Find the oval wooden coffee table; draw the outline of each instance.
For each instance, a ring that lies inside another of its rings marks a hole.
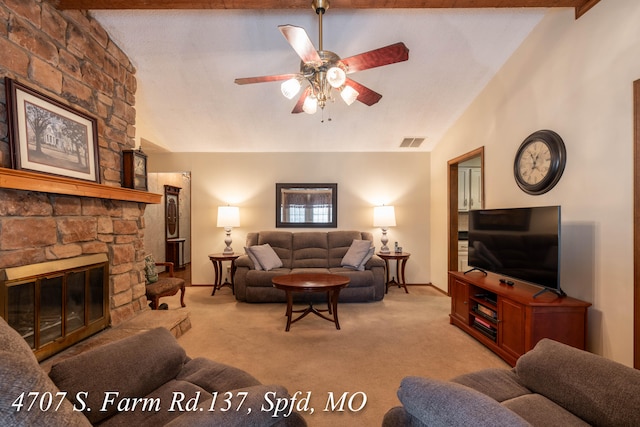
[[[340,290],[348,285],[351,280],[347,277],[338,275],[321,273],[302,273],[300,274],[294,274],[277,276],[272,279],[273,287],[286,291],[287,305],[286,314],[287,318],[287,322],[285,331],[289,331],[291,324],[303,318],[311,312],[326,320],[333,322],[338,330],[340,330],[337,309],[338,301]],[[317,310],[311,302],[305,310],[293,310],[293,292],[327,292],[328,310]],[[292,313],[302,313],[296,318],[292,320]],[[329,317],[322,313],[326,312],[333,317]]]

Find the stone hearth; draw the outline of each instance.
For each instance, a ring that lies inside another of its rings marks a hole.
[[[122,323],[116,327],[110,328],[91,337],[77,344],[70,348],[47,359],[40,364],[45,371],[49,371],[52,365],[59,362],[64,359],[84,352],[96,347],[116,341],[138,333],[159,327],[167,328],[177,339],[191,328],[189,313],[183,309],[181,310],[158,310],[154,311],[148,310],[140,313],[129,320]]]

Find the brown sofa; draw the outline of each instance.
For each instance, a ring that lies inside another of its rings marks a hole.
[[[282,262],[283,266],[268,271],[257,270],[251,259],[246,255],[241,256],[235,261],[236,270],[234,278],[235,295],[237,300],[247,302],[286,302],[285,292],[273,287],[271,280],[275,276],[288,274],[317,272],[343,275],[349,277],[351,283],[339,293],[340,302],[366,302],[383,300],[385,293],[385,263],[381,258],[375,255],[365,264],[363,272],[344,267],[340,264],[355,239],[373,241],[372,233],[355,231],[306,232],[270,231],[248,233],[246,246],[270,244]],[[321,300],[325,296],[317,293],[295,293],[293,301],[302,302]]]
[[[294,411],[288,417],[261,410],[270,406],[264,397],[268,395],[270,401],[288,397],[285,387],[274,385],[263,385],[249,374],[239,369],[202,358],[190,359],[168,330],[163,328],[154,329],[102,346],[63,360],[53,365],[49,377],[40,366],[25,340],[0,317],[0,426],[33,426],[66,427],[98,425],[105,426],[199,426],[221,426],[244,425],[269,426],[306,426],[305,420]],[[191,411],[188,402],[195,403],[204,410]],[[227,397],[231,399],[233,410],[225,410]],[[236,410],[246,391],[246,398],[237,412]],[[218,392],[215,407],[212,403],[214,392]]]
[[[503,426],[507,427],[526,426],[584,426],[593,425],[607,427],[640,426],[640,371],[631,368],[596,355],[544,338],[530,351],[520,357],[513,369],[488,369],[456,377],[448,382],[419,377],[407,377],[402,380],[398,395],[403,406],[393,408],[384,416],[383,427],[412,426]]]

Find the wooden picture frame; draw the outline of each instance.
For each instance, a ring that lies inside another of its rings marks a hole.
[[[52,98],[9,78],[5,78],[11,159],[13,168],[78,179],[100,183],[97,120]]]
[[[337,228],[337,183],[332,183],[311,184],[305,183],[293,184],[283,183],[276,183],[276,228]]]

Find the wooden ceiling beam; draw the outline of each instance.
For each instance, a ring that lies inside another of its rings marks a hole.
[[[88,10],[111,9],[231,9],[311,9],[311,0],[292,0],[288,1],[278,0],[48,0],[56,7],[61,10],[80,9]],[[331,7],[338,9],[373,9],[396,8],[486,8],[557,7],[570,7],[575,8],[577,17],[583,14],[601,0],[331,0]]]

